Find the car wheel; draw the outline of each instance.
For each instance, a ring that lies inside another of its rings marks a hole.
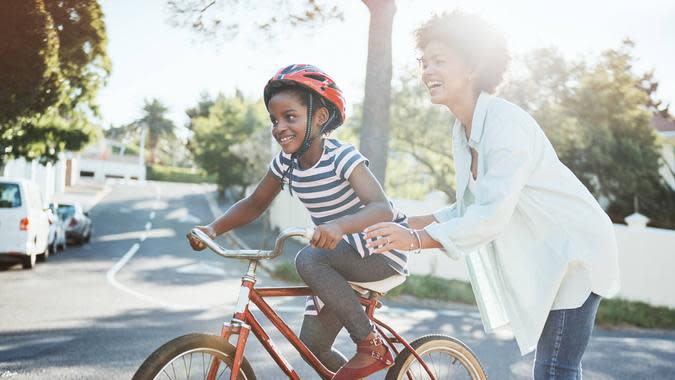
[[[22,268],[25,269],[32,269],[35,267],[36,263],[36,254],[31,254],[22,257]]]
[[[48,245],[48,247],[46,247],[43,253],[38,255],[37,256],[37,261],[40,262],[45,262],[47,261],[50,254],[51,249]]]

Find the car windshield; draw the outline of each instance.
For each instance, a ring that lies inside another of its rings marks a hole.
[[[18,184],[12,183],[0,183],[0,208],[13,208],[20,207],[22,203],[20,191]]]
[[[75,211],[75,206],[71,205],[64,205],[62,204],[58,206],[58,211],[57,211],[61,219],[66,219],[74,215]]]

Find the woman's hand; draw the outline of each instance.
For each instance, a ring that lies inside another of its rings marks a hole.
[[[381,253],[395,249],[407,251],[420,248],[419,243],[412,230],[404,227],[399,224],[391,222],[383,222],[371,226],[365,229],[366,235],[367,246],[371,251],[371,253]],[[374,238],[377,240],[370,241]]]
[[[193,250],[200,251],[206,248],[206,245],[196,238],[192,236],[192,235],[189,231],[186,236]],[[194,226],[203,232],[212,239],[216,238],[216,234],[211,226]]]
[[[315,228],[313,236],[310,242],[311,245],[318,248],[327,249],[335,249],[342,238],[344,233],[341,227],[336,223],[325,223],[327,224],[320,225]]]

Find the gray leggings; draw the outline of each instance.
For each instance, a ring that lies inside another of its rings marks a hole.
[[[301,328],[300,338],[325,366],[334,371],[347,361],[342,354],[332,348],[333,343],[342,327],[346,328],[352,340],[356,343],[364,339],[373,329],[372,325],[352,288],[348,285],[347,281],[364,282],[379,281],[397,274],[384,256],[376,254],[363,258],[343,239],[334,250],[326,250],[307,246],[298,253],[295,259],[296,268],[302,279],[325,304],[318,315],[306,315]]]

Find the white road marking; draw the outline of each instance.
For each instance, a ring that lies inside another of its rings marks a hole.
[[[116,275],[129,260],[136,254],[140,247],[140,243],[135,243],[127,252],[107,273],[107,279],[110,284],[120,290],[142,300],[171,309],[191,309],[191,307],[180,305],[167,303],[155,298],[138,292],[118,282],[115,277]]]
[[[150,222],[146,222],[145,227],[145,229],[146,231],[151,229],[152,227],[152,223]]]
[[[153,220],[155,218],[156,214],[155,210],[154,212],[153,210],[150,214],[149,218],[151,219],[149,220]]]

